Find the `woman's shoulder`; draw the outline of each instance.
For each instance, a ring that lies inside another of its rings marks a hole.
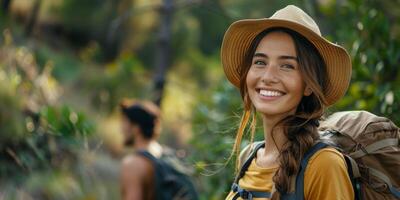
[[[324,174],[337,171],[342,171],[347,170],[347,168],[345,160],[343,154],[334,148],[330,147],[319,150],[310,159],[307,166],[305,173],[310,172],[318,174],[319,173]]]
[[[354,194],[349,176],[347,170],[347,166],[343,155],[337,150],[333,148],[329,147],[320,150],[313,155],[310,159],[304,174],[304,192],[306,199],[318,199],[322,200],[341,199],[354,199]]]

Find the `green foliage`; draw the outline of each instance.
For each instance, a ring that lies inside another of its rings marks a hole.
[[[119,56],[119,59],[114,62],[110,63],[103,68],[99,69],[100,68],[88,67],[82,71],[83,81],[79,83],[81,88],[87,96],[91,97],[90,102],[93,107],[108,112],[112,111],[116,105],[118,105],[122,98],[149,98],[152,85],[148,83],[150,78],[151,81],[152,75],[144,67],[140,61],[134,56],[127,54]]]
[[[158,10],[140,1],[115,0],[63,0],[53,9],[51,21],[61,28],[62,37],[50,31],[36,38],[22,38],[23,25],[1,12],[0,28],[4,36],[0,50],[0,177],[0,193],[6,191],[8,199],[28,199],[33,196],[39,199],[118,199],[119,195],[117,159],[110,156],[106,148],[99,152],[91,150],[97,143],[98,130],[95,121],[104,116],[113,116],[116,106],[123,97],[151,99],[157,48],[158,24],[154,19]],[[328,111],[332,112],[340,110],[363,109],[388,117],[400,125],[400,72],[397,66],[400,60],[400,25],[398,1],[349,0],[341,1],[328,0],[324,1],[300,0],[284,1],[241,0],[237,1],[220,0],[216,1],[203,1],[185,4],[178,0],[172,27],[172,62],[167,81],[168,91],[174,95],[164,106],[173,111],[164,116],[165,121],[174,117],[178,122],[165,124],[164,131],[165,140],[172,138],[169,134],[182,127],[192,129],[191,141],[186,146],[196,170],[195,178],[202,199],[224,199],[234,178],[235,157],[229,158],[240,118],[242,105],[239,93],[224,77],[219,57],[221,43],[224,32],[230,23],[238,19],[266,17],[289,3],[300,6],[315,18],[325,36],[331,41],[338,42],[349,50],[352,58],[353,68],[352,82],[345,97]],[[181,119],[181,108],[192,109],[184,113],[192,116]],[[48,45],[47,36],[54,37],[57,45]],[[257,129],[256,140],[263,139],[262,129]],[[12,35],[17,35],[18,45],[13,44]],[[46,27],[47,20],[39,20],[38,24]],[[250,141],[247,136],[241,145],[245,145]],[[178,105],[183,102],[189,102],[194,105]],[[116,59],[110,60],[102,58],[109,56]],[[85,109],[86,115],[76,110]],[[22,190],[12,189],[21,186]],[[105,60],[109,63],[98,63]]]
[[[106,22],[110,22],[110,20],[115,13],[115,10],[112,10],[114,2],[110,0],[101,1],[95,0],[87,0],[83,1],[75,0],[68,0],[62,2],[62,6],[55,8],[54,12],[58,14],[64,26],[67,30],[72,32],[77,35],[89,37],[95,35],[87,35],[91,34],[102,33],[108,27],[109,23],[103,23]],[[91,30],[88,32],[86,31]]]
[[[94,124],[86,118],[83,113],[74,111],[68,106],[57,106],[54,102],[60,89],[57,85],[57,83],[49,73],[49,69],[45,68],[40,74],[32,53],[24,47],[17,47],[12,44],[12,39],[9,32],[5,30],[5,38],[6,44],[0,48],[0,54],[1,59],[0,66],[0,139],[0,175],[3,181],[7,181],[11,180],[18,183],[26,179],[33,172],[50,170],[60,168],[63,164],[74,161],[83,145],[87,142],[87,137],[94,132]]]
[[[233,142],[233,136],[238,125],[239,118],[233,118],[234,114],[233,111],[237,111],[240,106],[240,98],[234,88],[225,81],[217,87],[214,94],[210,98],[204,97],[201,104],[197,106],[193,120],[195,133],[194,138],[191,143],[193,146],[192,155],[197,171],[201,184],[199,184],[200,194],[204,194],[202,199],[221,199],[229,189],[232,180],[234,176],[234,164],[235,156],[230,160],[228,160]]]
[[[79,149],[86,140],[86,137],[94,131],[93,126],[90,122],[85,119],[83,113],[75,113],[65,106],[60,108],[45,106],[37,117],[38,121],[35,122],[32,118],[27,116],[26,123],[22,122],[19,126],[27,128],[25,136],[18,141],[2,143],[0,150],[2,156],[0,158],[0,175],[4,178],[18,178],[25,179],[22,175],[26,175],[31,172],[41,170],[46,170],[60,167],[66,162],[71,162],[75,159]]]
[[[40,119],[42,127],[51,134],[61,136],[67,138],[72,138],[76,137],[78,139],[82,139],[89,134],[93,132],[93,126],[85,117],[82,113],[77,113],[71,110],[68,106],[64,106],[60,108],[56,107],[47,106],[42,109],[40,113]]]
[[[2,138],[0,143],[6,143],[20,140],[24,135],[24,128],[20,125],[24,123],[24,117],[21,112],[22,108],[22,104],[20,99],[16,95],[16,86],[19,78],[15,75],[11,74],[6,74],[0,67],[0,133]]]
[[[38,63],[38,67],[40,70],[47,65],[52,66],[52,76],[60,82],[71,82],[76,81],[83,66],[81,62],[76,57],[69,49],[59,50],[61,51],[55,51],[48,47],[41,47],[36,49],[34,53],[36,59]]]
[[[325,11],[331,22],[335,27],[335,40],[342,42],[349,51],[353,60],[353,70],[352,81],[348,93],[336,107],[341,110],[348,109],[362,109],[371,111],[378,114],[387,116],[399,124],[400,118],[398,114],[400,110],[400,71],[397,65],[400,60],[400,39],[396,30],[399,26],[391,22],[389,17],[393,14],[385,2],[369,1],[362,2],[356,1],[350,1],[345,4],[331,7]],[[329,9],[335,9],[339,12],[330,12]],[[389,13],[384,13],[385,9]]]

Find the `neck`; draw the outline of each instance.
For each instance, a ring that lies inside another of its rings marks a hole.
[[[149,145],[150,147],[151,140],[142,138],[143,137],[137,137],[136,136],[135,141],[133,145],[133,148],[137,150],[149,150]]]
[[[284,136],[282,127],[277,126],[277,124],[283,119],[279,118],[272,118],[264,115],[262,116],[264,132],[265,146],[265,153],[269,154],[270,153],[279,153],[282,148],[282,146],[286,143],[287,139],[285,135]]]
[[[163,149],[162,146],[154,139],[146,139],[142,138],[140,139],[136,139],[134,144],[133,147],[136,150],[144,150],[149,152],[154,156],[157,158],[163,157],[162,156]]]

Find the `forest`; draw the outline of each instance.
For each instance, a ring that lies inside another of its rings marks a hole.
[[[193,170],[192,176],[201,199],[223,199],[229,191],[234,177],[234,159],[228,160],[232,148],[242,109],[242,103],[239,91],[226,80],[221,64],[220,49],[224,33],[231,23],[240,19],[269,17],[277,10],[289,4],[297,5],[311,15],[320,26],[322,34],[331,41],[344,46],[351,55],[353,68],[351,84],[344,98],[328,109],[327,114],[345,110],[366,110],[389,118],[400,126],[400,0],[394,0],[236,0],[8,0],[1,0],[0,18],[0,199],[66,199],[99,200],[120,199],[119,172],[121,159],[129,151],[123,145],[120,125],[121,115],[118,105],[125,98],[153,101],[162,108],[162,129],[160,142],[175,149]],[[258,124],[256,140],[262,139],[262,127]],[[246,145],[251,137],[246,137],[241,145]]]

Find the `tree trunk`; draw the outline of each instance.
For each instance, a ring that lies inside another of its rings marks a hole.
[[[1,6],[1,8],[4,13],[4,14],[8,14],[9,12],[10,7],[11,3],[11,0],[3,0]]]
[[[160,10],[161,14],[160,17],[161,20],[158,38],[158,43],[156,59],[156,74],[154,78],[154,102],[160,107],[164,91],[165,81],[165,77],[168,70],[171,64],[171,26],[173,10],[174,10],[173,4],[173,0],[163,0],[163,5]]]
[[[25,32],[26,36],[30,36],[31,35],[36,24],[37,20],[41,5],[42,1],[43,0],[36,0],[33,6],[32,10],[28,19],[27,26],[26,24]]]

